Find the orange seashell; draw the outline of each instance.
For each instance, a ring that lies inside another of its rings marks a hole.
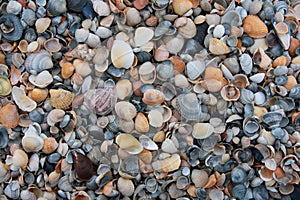
[[[277,179],[283,178],[284,176],[285,175],[283,170],[281,169],[283,168],[277,167],[274,172]]]
[[[136,9],[141,10],[147,6],[149,2],[148,0],[134,0],[133,3],[133,5]]]
[[[46,89],[35,88],[29,93],[29,97],[36,102],[40,102],[45,100],[47,98],[48,94],[48,90]]]
[[[155,27],[158,23],[158,17],[154,16],[155,15],[150,15],[150,16],[145,22],[146,25],[151,27]]]
[[[68,62],[67,62],[65,63],[64,63],[61,70],[61,74],[63,79],[67,79],[70,78],[73,74],[75,69],[72,63]]]
[[[194,185],[190,185],[187,190],[187,193],[192,197],[196,197],[196,196],[195,192],[196,188]]]
[[[249,15],[243,20],[243,24],[244,32],[247,33],[250,37],[257,38],[261,38],[265,37],[268,33],[268,29],[264,22],[257,16],[253,15]]]
[[[44,141],[44,143],[42,151],[47,154],[53,153],[57,148],[58,146],[57,140],[56,142],[55,138],[51,137],[47,138],[45,138]]]
[[[217,182],[216,176],[213,174],[209,177],[207,184],[202,187],[205,188],[210,188],[214,186]]]
[[[223,75],[221,69],[214,67],[208,66],[205,70],[205,77],[204,75],[205,80],[209,79],[213,79],[221,81],[223,79]]]
[[[65,109],[69,107],[72,103],[74,97],[74,93],[71,92],[63,89],[50,89],[50,103],[54,108],[61,109]]]
[[[11,71],[10,69],[11,74],[10,81],[12,85],[15,85],[20,81],[21,77],[21,73],[15,66],[11,66]]]
[[[296,49],[300,47],[300,41],[295,38],[292,37],[290,43],[290,45],[288,51],[289,52],[291,56],[295,56],[296,55],[295,53]]]
[[[200,5],[201,1],[202,0],[190,0],[190,3],[191,1],[193,5],[192,8],[196,8]]]
[[[148,105],[153,106],[159,105],[159,104],[163,103],[165,98],[163,93],[158,90],[154,89],[148,89],[144,94],[144,95],[142,99],[143,102]]]
[[[20,119],[18,111],[16,105],[12,104],[8,104],[1,108],[0,113],[0,123],[2,123],[5,127],[10,128],[15,128],[18,124]]]
[[[157,61],[164,61],[164,60],[168,59],[169,55],[169,52],[166,46],[164,45],[162,45],[156,49],[154,53],[154,59]]]
[[[291,59],[289,59],[285,56],[280,56],[278,57],[274,60],[272,64],[273,68],[276,68],[278,66],[287,66],[289,64],[290,60]]]
[[[288,79],[287,82],[283,85],[289,92],[296,84],[297,86],[297,81],[295,77],[293,75],[289,75],[288,77],[287,75]]]
[[[173,64],[174,74],[176,75],[182,73],[185,69],[185,64],[183,60],[178,56],[172,56],[170,59],[170,60]]]
[[[102,193],[107,196],[108,196],[112,193],[114,189],[113,182],[111,181],[106,184],[105,185],[103,188]]]
[[[143,113],[139,112],[136,117],[135,120],[135,130],[141,133],[147,133],[149,130],[149,123],[146,117]]]
[[[193,3],[189,0],[173,0],[172,4],[174,12],[179,15],[183,15],[189,10],[193,7]]]

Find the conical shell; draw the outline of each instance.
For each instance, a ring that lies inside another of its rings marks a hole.
[[[54,108],[61,109],[67,109],[72,103],[74,97],[74,93],[63,89],[50,89],[50,103]]]
[[[20,119],[18,111],[16,106],[12,104],[8,104],[1,108],[0,113],[0,123],[4,126],[8,128],[15,128],[18,124]]]
[[[116,142],[119,146],[122,149],[126,151],[131,154],[138,154],[143,151],[143,147],[140,143],[136,138],[129,134],[121,134],[116,137]]]
[[[243,20],[243,24],[244,32],[246,33],[250,36],[254,38],[261,38],[265,37],[268,33],[268,29],[264,22],[257,16],[253,15],[249,15]]]
[[[111,59],[113,63],[116,68],[123,68],[127,69],[132,66],[134,59],[134,55],[131,47],[125,42],[121,40],[115,40],[112,47],[111,54]]]

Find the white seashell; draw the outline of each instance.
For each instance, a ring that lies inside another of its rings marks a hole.
[[[214,38],[220,38],[224,35],[225,31],[225,29],[223,25],[218,25],[214,28],[213,33]]]
[[[140,27],[135,30],[134,41],[136,46],[142,46],[148,42],[152,39],[154,35],[154,31],[152,29],[144,27]]]
[[[25,151],[28,152],[37,152],[41,150],[43,148],[44,142],[43,138],[39,136],[37,131],[31,124],[28,129],[25,133],[24,137],[22,139],[22,145]]]
[[[127,120],[131,120],[135,117],[137,113],[136,109],[134,105],[130,103],[125,101],[121,101],[121,102],[116,103],[115,108],[116,114],[122,119]]]
[[[90,33],[89,33],[88,37],[85,43],[91,47],[94,48],[98,47],[101,43],[100,39],[97,35]]]
[[[186,77],[182,74],[177,74],[174,79],[175,85],[180,88],[187,88],[189,85],[189,83]]]
[[[164,142],[163,142],[161,147],[162,151],[167,152],[165,153],[170,153],[172,154],[177,152],[177,148],[171,139],[167,138],[166,138]]]
[[[242,54],[239,58],[241,67],[243,71],[247,74],[250,74],[252,70],[253,66],[252,59],[249,54]]]
[[[109,29],[105,27],[98,27],[95,33],[102,39],[108,38],[108,37],[112,36],[112,31]]]
[[[149,123],[151,126],[156,127],[161,127],[163,123],[163,117],[162,113],[157,110],[151,110],[148,115]]]
[[[138,154],[143,151],[143,147],[140,143],[136,138],[129,134],[121,134],[116,137],[116,142],[120,147],[122,149],[126,151],[131,154]]]
[[[29,162],[27,168],[30,172],[35,172],[39,170],[39,160],[40,160],[38,155],[39,154],[35,153],[30,157]]]
[[[10,14],[18,15],[22,10],[22,5],[17,1],[9,1],[6,6],[6,9],[7,13],[12,13]]]
[[[30,112],[35,109],[37,105],[35,101],[34,101],[30,98],[26,96],[25,91],[21,88],[14,86],[12,89],[12,97],[15,102],[19,108],[20,109],[26,112]]]
[[[251,81],[255,82],[256,83],[260,83],[264,80],[265,74],[266,73],[258,73],[256,74],[255,74],[250,77],[249,77]]]
[[[75,38],[78,43],[85,42],[87,39],[89,35],[89,30],[81,28],[82,29],[77,29],[75,32]]]
[[[185,43],[184,39],[180,36],[178,35],[177,37],[173,38],[169,41],[166,44],[167,49],[170,53],[175,54],[176,54],[181,50]]]
[[[53,82],[53,78],[51,74],[46,70],[44,71],[43,71],[36,75],[30,75],[29,77],[29,81],[34,85],[40,88],[45,88],[50,84]]]
[[[150,150],[158,150],[158,146],[157,145],[152,139],[145,135],[141,135],[139,138],[139,140],[141,144],[145,149]]]
[[[214,127],[209,123],[196,123],[195,125],[194,123],[193,130],[192,134],[194,138],[199,139],[204,139],[210,136],[214,131]]]
[[[192,61],[187,63],[186,67],[187,73],[187,75],[190,80],[194,80],[196,79],[204,72],[205,68],[205,62],[196,60],[197,61]]]
[[[254,100],[257,105],[264,105],[264,104],[266,101],[267,100],[265,94],[262,92],[258,92],[254,94]]]
[[[132,66],[134,59],[134,54],[132,49],[129,44],[121,40],[115,40],[113,43],[113,44],[111,52],[111,59],[113,63],[116,68],[123,68],[127,69]]]
[[[108,16],[110,13],[110,8],[108,4],[108,3],[105,2],[101,0],[92,0],[93,8],[96,13],[100,16]]]

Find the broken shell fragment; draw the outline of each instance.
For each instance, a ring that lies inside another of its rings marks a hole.
[[[37,105],[35,101],[34,101],[26,95],[24,90],[18,87],[14,86],[12,89],[12,97],[16,104],[19,108],[20,109],[26,112],[30,112],[35,109]]]

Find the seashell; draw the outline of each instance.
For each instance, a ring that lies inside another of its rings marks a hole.
[[[35,101],[34,101],[28,97],[26,95],[23,89],[19,88],[15,86],[12,89],[12,97],[16,104],[19,108],[20,109],[26,112],[30,112],[34,109],[35,109],[37,105]]]
[[[13,152],[13,156],[11,157],[7,157],[6,162],[6,164],[10,165],[10,169],[13,170],[17,170],[21,168],[22,169],[26,169],[26,167],[28,163],[28,157],[26,153],[23,150],[17,149]]]
[[[16,15],[17,15],[21,12],[22,8],[21,2],[20,4],[18,1],[9,1],[6,6],[6,12],[9,13]]]
[[[286,97],[287,98],[277,100],[276,99],[275,104],[280,106],[284,111],[292,111],[294,109],[295,105],[294,99]]]
[[[72,151],[72,157],[76,174],[78,179],[81,181],[86,181],[90,179],[93,175],[94,174],[93,169],[92,161],[86,156],[78,152],[74,151]]]
[[[56,52],[60,51],[61,47],[61,44],[60,44],[58,39],[56,38],[51,38],[49,39],[44,42],[44,46],[45,50],[47,50],[49,52]]]
[[[275,77],[275,83],[278,85],[284,85],[287,81],[288,80],[287,76],[279,76]]]
[[[289,95],[289,97],[296,99],[299,99],[300,97],[300,84],[295,85],[293,88],[291,88]]]
[[[189,83],[187,79],[184,75],[180,74],[177,74],[174,78],[175,87],[176,86],[180,88],[187,88],[189,85]]]
[[[98,36],[95,34],[89,33],[88,36],[87,40],[84,42],[90,47],[95,48],[99,46],[101,42],[99,36]]]
[[[169,52],[166,46],[164,45],[159,46],[155,51],[154,54],[154,59],[157,61],[162,61],[168,59],[169,55]]]
[[[25,66],[28,72],[35,74],[41,72],[41,71],[53,68],[53,65],[51,57],[49,53],[45,51],[41,51],[37,53],[32,53],[28,55],[25,61]]]
[[[254,52],[253,57],[253,63],[260,66],[262,69],[266,70],[271,66],[272,62],[271,58],[266,54],[262,48],[259,48]]]
[[[204,72],[205,68],[205,62],[201,61],[197,61],[199,60],[195,61],[191,61],[187,63],[186,67],[186,71],[187,75],[190,80],[194,80],[196,79]]]
[[[0,111],[0,123],[4,126],[8,128],[15,128],[18,124],[20,119],[18,111],[16,106],[12,104],[8,104],[4,106],[3,106]]]
[[[54,152],[58,147],[58,144],[56,140],[54,139],[56,138],[50,137],[49,138],[45,138],[44,140],[44,144],[42,149],[43,153],[50,154]]]
[[[216,38],[210,38],[209,43],[209,51],[213,54],[217,55],[221,55],[229,53],[230,51],[229,47],[222,41]]]
[[[146,83],[152,84],[156,78],[156,71],[155,67],[152,63],[147,61],[147,62],[144,63],[140,66],[139,71],[140,78],[142,82],[148,84]]]
[[[158,183],[156,179],[156,178],[149,176],[145,179],[145,187],[147,191],[151,193],[155,193],[157,191],[158,187]]]
[[[240,15],[239,12],[238,12],[234,10],[229,10],[229,11],[225,13],[221,19],[221,24],[225,24],[226,23],[232,25],[230,26],[234,26],[238,27],[242,25],[242,20]]]
[[[29,97],[34,101],[38,103],[45,100],[47,98],[48,94],[48,90],[46,89],[35,88],[29,93]]]
[[[195,125],[194,123],[193,130],[192,134],[194,138],[199,139],[204,139],[210,136],[214,132],[214,128],[211,124],[207,123],[196,123]]]
[[[120,118],[125,120],[129,120],[133,119],[136,115],[137,113],[136,109],[133,104],[130,103],[125,101],[122,101],[115,104],[115,109],[116,113]]]
[[[47,11],[48,11],[50,15],[55,16],[63,15],[67,10],[66,0],[59,0],[57,1],[53,0],[49,0],[49,2],[47,4]]]
[[[35,22],[35,26],[37,34],[38,33],[42,33],[46,31],[50,25],[51,21],[51,19],[49,18],[38,18]]]
[[[254,118],[248,117],[246,117],[243,122],[243,129],[246,136],[251,137],[258,132],[259,132],[260,128],[258,121]]]
[[[125,158],[121,163],[118,170],[121,177],[122,176],[124,178],[131,179],[135,178],[138,174],[139,176],[139,161],[137,157],[138,156],[130,156],[126,158]]]
[[[0,30],[3,39],[5,40],[12,41],[17,41],[21,39],[23,32],[23,28],[19,18],[16,15],[8,13],[7,14],[3,14],[0,18],[1,32]]]
[[[189,39],[194,37],[196,34],[197,30],[195,25],[193,21],[189,18],[187,18],[187,23],[185,25],[178,28],[178,33],[184,37],[185,39]],[[184,0],[179,0],[179,1],[183,1]],[[188,0],[185,0],[186,1]]]
[[[235,198],[242,199],[244,198],[247,191],[246,185],[245,187],[244,184],[238,184],[234,186],[231,191],[231,195]]]
[[[144,45],[152,39],[154,35],[154,31],[152,29],[144,27],[139,27],[135,30],[134,41],[136,46],[142,46]]]
[[[177,36],[173,38],[166,43],[166,47],[168,51],[169,52],[173,54],[177,54],[182,49],[184,45],[184,40],[182,36],[181,35],[177,35]]]
[[[158,23],[158,17],[154,16],[155,15],[150,15],[150,17],[149,18],[145,20],[145,24],[148,26],[152,27],[156,27]]]
[[[163,123],[163,117],[162,113],[157,110],[151,110],[148,115],[149,123],[151,126],[156,127],[161,127]]]
[[[256,74],[255,74],[249,77],[250,80],[256,83],[260,83],[264,80],[265,76],[265,73],[258,73]]]
[[[281,113],[277,112],[267,112],[269,113],[265,113],[262,117],[262,121],[269,126],[270,129],[276,128],[280,126],[280,123],[283,117]]]
[[[141,144],[145,149],[150,150],[158,150],[158,147],[156,143],[149,138],[149,137],[145,135],[141,135],[139,138],[139,140]]]
[[[39,136],[36,129],[31,125],[30,125],[28,129],[25,133],[24,137],[22,139],[22,145],[25,151],[28,152],[37,152],[43,149],[44,142],[43,138]]]
[[[216,38],[221,38],[225,33],[225,27],[222,25],[218,25],[214,27],[213,32],[213,37]]]
[[[203,170],[195,169],[192,170],[191,179],[193,183],[194,183],[196,187],[202,187],[207,184],[209,177],[207,171]]]
[[[181,190],[186,189],[187,189],[187,188],[189,185],[189,179],[185,176],[181,176],[177,178],[176,183],[176,187]]]
[[[67,79],[71,77],[73,74],[75,70],[75,68],[72,63],[68,62],[64,63],[61,70],[61,74],[63,79]]]
[[[224,86],[220,92],[220,93],[222,97],[225,101],[237,101],[240,97],[240,91],[236,86],[232,85],[227,85],[225,86]]]
[[[172,2],[173,9],[176,14],[180,15],[184,15],[187,11],[191,9],[193,5],[191,1],[187,0],[176,0]]]
[[[14,66],[18,68],[21,67],[24,63],[24,59],[22,55],[23,54],[18,53],[14,53],[12,56],[12,61],[13,65],[16,65]]]
[[[253,101],[254,97],[254,95],[252,91],[244,88],[241,88],[240,91],[240,96],[239,101],[244,104],[251,103]]]
[[[59,109],[67,109],[71,105],[74,98],[74,93],[67,90],[61,89],[50,89],[50,103],[52,107]]]
[[[146,104],[151,106],[155,106],[160,104],[164,102],[165,98],[163,93],[161,91],[154,89],[148,89],[144,94],[143,99],[142,97],[142,101]]]
[[[12,199],[18,199],[20,195],[20,186],[19,181],[12,181],[5,187],[4,191],[5,197],[4,195],[5,199],[7,199],[6,196]]]
[[[2,76],[1,74],[0,79],[0,96],[6,96],[10,94],[11,92],[12,87],[11,86],[10,82],[6,76]]]
[[[135,190],[134,184],[133,183],[130,179],[126,179],[122,177],[121,176],[118,180],[117,184],[118,190],[121,194],[127,197],[132,196]]]
[[[115,40],[112,47],[111,54],[111,59],[113,63],[116,68],[123,68],[127,69],[132,66],[134,59],[134,55],[132,50],[130,46],[125,42],[121,40]]]
[[[110,8],[107,2],[102,1],[98,1],[92,0],[93,8],[93,9],[98,15],[102,17],[104,16],[108,16],[110,13]]]
[[[53,78],[51,74],[46,70],[44,71],[43,71],[36,75],[30,75],[29,77],[29,81],[34,85],[40,88],[45,88],[50,84],[53,82]]]
[[[122,149],[126,151],[131,154],[138,154],[142,152],[143,148],[143,147],[139,141],[136,138],[129,134],[119,134],[116,138],[116,142],[119,146]]]
[[[290,75],[291,76],[287,76],[288,78],[287,82],[284,84],[284,87],[289,91],[298,84],[297,83],[297,82],[294,76]]]
[[[252,60],[249,54],[242,54],[239,58],[241,67],[242,69],[246,74],[250,74],[252,70],[253,66]]]
[[[6,148],[7,145],[9,141],[9,138],[7,130],[3,127],[1,128],[0,129],[0,133],[1,139],[0,144],[0,148]],[[2,178],[4,177],[7,172],[7,169],[5,173],[4,175],[2,170],[4,169],[1,167],[3,167],[2,165],[4,164],[0,163],[0,182],[2,182]]]
[[[170,59],[173,64],[174,72],[175,75],[183,72],[185,68],[185,64],[179,56],[172,56]]]
[[[165,173],[170,172],[176,170],[180,167],[181,161],[180,156],[177,154],[173,154],[173,155],[162,160],[158,160],[153,162],[152,165],[153,169],[156,171]]]
[[[149,123],[147,119],[143,113],[139,112],[140,113],[137,113],[135,120],[135,130],[141,133],[147,133],[149,130]]]
[[[216,177],[213,173],[212,175],[210,175],[207,183],[205,183],[207,184],[202,187],[204,188],[209,188],[213,187],[216,183],[217,182]]]
[[[259,13],[262,8],[263,4],[263,2],[259,0],[254,0],[254,1],[250,3],[249,10],[249,14],[251,15],[255,15]]]
[[[223,75],[221,69],[215,67],[209,66],[207,68],[206,66],[205,72],[204,79],[208,80],[209,79],[213,79],[221,81],[223,79]]]
[[[74,198],[72,199],[77,200],[93,200],[91,198],[86,192],[82,191],[78,191],[74,193],[72,194],[74,194]]]
[[[161,87],[161,92],[164,94],[166,102],[167,101],[169,101],[174,98],[174,97],[177,93],[176,89],[174,85],[168,82],[164,82]],[[175,85],[176,83],[176,78],[177,74],[175,77]]]
[[[174,73],[173,65],[171,61],[167,60],[157,65],[156,69],[157,73],[157,76],[160,80],[165,81],[170,78],[173,77]]]
[[[21,20],[25,22],[27,25],[32,26],[35,24],[36,19],[37,19],[34,11],[30,9],[23,9],[23,11],[21,15]]]
[[[210,199],[215,200],[220,199],[224,199],[224,193],[221,191],[217,189],[213,189],[209,194]]]
[[[121,80],[117,82],[116,87],[116,94],[119,99],[123,100],[128,96],[131,94],[132,90],[132,85],[130,81],[126,79],[122,80]]]
[[[127,8],[126,10],[125,8],[126,19],[126,23],[127,25],[132,27],[140,23],[142,19],[138,10],[134,8]]]
[[[231,85],[232,84],[240,88],[245,88],[249,86],[250,84],[246,75],[242,74],[237,74],[233,77],[235,78],[231,81]]]
[[[133,3],[133,5],[136,9],[141,10],[147,6],[149,2],[148,0],[134,0]]]
[[[262,92],[258,92],[254,94],[254,100],[257,105],[264,105],[267,99],[266,100],[266,95]]]
[[[261,38],[265,37],[268,33],[268,29],[267,27],[260,18],[254,15],[249,15],[243,20],[243,24],[244,32],[246,33],[250,36],[254,38]]]
[[[200,119],[201,117],[201,108],[199,105],[199,103],[197,97],[194,93],[191,93],[187,94],[182,94],[176,97],[176,107],[179,112],[181,116],[187,120],[196,121]]]
[[[75,32],[75,38],[78,43],[84,42],[88,39],[89,33],[90,32],[86,29],[82,28],[81,29],[77,29]]]

